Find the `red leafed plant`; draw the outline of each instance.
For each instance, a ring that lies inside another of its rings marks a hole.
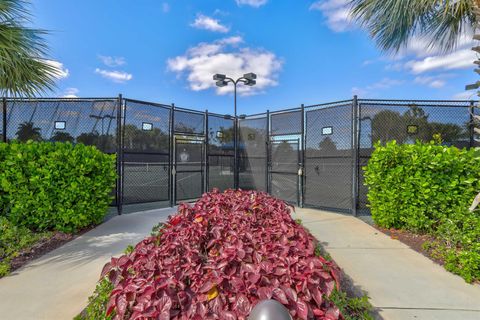
[[[338,308],[325,298],[331,294],[335,286],[339,287],[339,270],[335,264],[314,253],[314,239],[305,229],[293,221],[290,215],[291,208],[282,201],[274,198],[263,192],[226,190],[223,194],[216,190],[205,194],[192,206],[185,204],[179,206],[178,213],[170,218],[159,235],[147,238],[138,244],[131,253],[111,260],[102,270],[102,277],[107,276],[114,286],[107,307],[107,315],[114,315],[114,319],[246,319],[257,302],[264,299],[275,299],[286,307],[294,319],[343,319]]]

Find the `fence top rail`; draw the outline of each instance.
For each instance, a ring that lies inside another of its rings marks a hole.
[[[173,108],[175,111],[179,111],[184,112],[196,114],[205,115],[205,111],[201,111],[192,109],[185,108],[183,107],[179,107],[175,105]]]
[[[396,105],[419,104],[437,106],[457,106],[461,107],[464,106],[468,106],[471,104],[480,102],[477,100],[426,100],[418,99],[420,100],[410,99],[358,99],[358,104],[379,104]]]
[[[351,99],[347,99],[349,100],[343,100],[331,102],[304,106],[305,109],[309,108],[324,107],[331,106],[344,105],[353,103],[353,100]]]
[[[270,112],[270,115],[276,115],[280,114],[289,113],[300,111],[303,109],[300,107],[295,107],[293,108],[284,109],[273,111]]]
[[[124,101],[129,102],[137,103],[138,104],[143,104],[158,107],[169,109],[172,109],[172,105],[170,105],[159,103],[145,101],[133,99],[128,98],[124,98]]]
[[[99,97],[95,98],[91,97],[83,97],[79,98],[69,97],[57,97],[53,98],[49,97],[41,98],[31,98],[13,97],[9,97],[7,98],[3,98],[8,102],[54,102],[58,101],[63,102],[80,102],[85,101],[89,102],[100,101],[114,101],[118,100],[118,97]]]
[[[208,112],[208,116],[214,116],[212,117],[222,118],[228,120],[234,120],[234,116],[233,116],[229,114],[225,114],[213,113],[209,111]]]
[[[241,121],[245,120],[249,120],[265,118],[267,116],[268,112],[261,112],[263,113],[259,113],[247,115],[243,116],[242,114],[241,118],[239,115],[239,120]]]

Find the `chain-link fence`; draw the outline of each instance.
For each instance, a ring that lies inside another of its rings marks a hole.
[[[240,117],[203,112],[167,105],[122,98],[116,98],[68,99],[64,98],[44,99],[3,99],[0,121],[0,140],[6,142],[14,140],[24,142],[28,140],[79,143],[96,146],[100,151],[117,155],[118,182],[115,191],[115,204],[120,208],[126,204],[154,203],[157,207],[172,206],[181,201],[189,201],[200,197],[203,192],[215,188],[222,190],[236,187],[265,191],[296,205],[351,212],[368,209],[367,190],[364,184],[362,167],[367,164],[376,142],[385,143],[394,139],[399,143],[413,143],[417,140],[428,141],[438,134],[445,145],[453,145],[460,148],[480,146],[480,140],[474,135],[472,114],[477,111],[472,101],[438,101],[370,100],[355,99]],[[238,167],[235,167],[235,145],[238,153]],[[239,123],[236,137],[235,123]]]

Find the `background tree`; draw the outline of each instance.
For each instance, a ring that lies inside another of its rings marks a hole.
[[[31,17],[28,8],[30,2],[22,0],[0,0],[0,93],[5,96],[33,96],[53,89],[55,85],[54,80],[60,74],[60,70],[55,67],[45,58],[47,51],[47,46],[44,37],[48,32],[42,30],[30,28],[24,25],[30,21]]]
[[[328,152],[333,153],[337,151],[337,148],[335,142],[329,137],[324,138],[319,144],[319,147],[320,151],[324,152]]]
[[[17,130],[16,135],[18,140],[22,142],[26,142],[29,140],[37,141],[41,141],[42,140],[41,133],[41,129],[37,127],[34,126],[34,123],[29,121],[30,122],[25,122],[20,124]]]
[[[61,131],[56,131],[51,138],[51,141],[58,142],[68,142],[73,143],[75,139],[74,138],[70,133]]]

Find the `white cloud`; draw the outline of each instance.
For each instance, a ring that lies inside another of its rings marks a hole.
[[[165,2],[163,2],[162,5],[162,9],[163,13],[168,13],[170,11],[170,7],[169,3]]]
[[[478,99],[478,98],[475,91],[464,91],[459,93],[458,93],[453,96],[452,99],[457,100],[474,100]]]
[[[98,57],[102,62],[104,64],[109,67],[117,67],[126,64],[126,61],[124,57],[108,56],[99,55]]]
[[[132,79],[133,78],[132,74],[120,71],[110,71],[97,68],[96,70],[95,68],[95,73],[100,75],[105,78],[117,83],[123,83],[128,81]]]
[[[239,93],[243,95],[251,95],[264,92],[268,88],[278,84],[278,75],[282,67],[282,61],[273,53],[266,50],[239,46],[244,40],[240,37],[231,37],[208,43],[201,43],[194,47],[189,49],[184,55],[178,56],[168,60],[167,65],[168,69],[180,75],[185,74],[191,90],[196,91],[206,90],[212,88],[216,88],[217,94],[226,94],[233,91],[233,86],[228,86],[220,88],[216,87],[212,77],[216,73],[226,74],[234,78],[239,77],[248,72],[255,72],[258,76],[256,86],[251,87],[240,85],[238,88]]]
[[[441,78],[442,77],[426,76],[419,76],[414,79],[414,82],[418,84],[425,85],[432,88],[438,89],[444,87],[446,83],[446,80]]]
[[[403,63],[399,62],[395,62],[397,63],[392,63],[385,66],[385,70],[390,71],[400,71],[402,70],[404,66]]]
[[[76,95],[79,93],[79,89],[71,87],[65,89],[63,94],[62,97],[67,98],[75,98],[79,97]]]
[[[69,70],[64,67],[63,63],[53,60],[44,60],[44,62],[48,64],[57,70],[54,74],[54,77],[57,79],[63,79],[68,77],[69,75]]]
[[[257,8],[264,5],[269,1],[267,0],[236,0],[237,5],[242,6],[240,5],[245,5]]]
[[[320,0],[312,3],[309,8],[310,10],[319,11],[326,17],[326,22],[328,27],[332,30],[336,32],[341,32],[349,30],[354,28],[355,26],[351,17],[350,12],[351,11],[350,0]]]
[[[418,74],[431,71],[438,70],[449,70],[469,68],[473,68],[473,62],[476,58],[476,53],[470,49],[466,48],[465,49],[461,49],[446,55],[441,55],[429,56],[422,59],[416,60],[410,60],[405,64],[405,68],[409,70],[414,74]]]
[[[403,84],[404,82],[403,80],[399,80],[387,78],[383,78],[383,79],[373,84],[366,87],[367,90],[382,89],[386,89]]]
[[[200,14],[199,14],[195,20],[191,25],[191,26],[196,28],[198,29],[202,29],[211,31],[215,32],[226,33],[229,31],[229,28],[221,24],[219,20]]]
[[[353,87],[351,91],[352,91],[352,94],[360,96],[367,96],[373,91],[385,90],[395,86],[399,86],[405,83],[405,81],[404,80],[400,80],[388,78],[383,78],[383,79],[377,82],[367,86],[363,88],[357,87]]]

